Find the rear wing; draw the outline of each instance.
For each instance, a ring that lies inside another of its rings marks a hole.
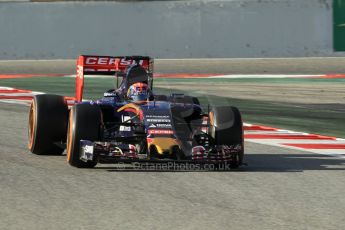
[[[153,59],[147,56],[98,56],[80,55],[77,61],[76,88],[76,101],[81,102],[82,100],[84,84],[84,75],[112,75],[123,74],[127,67],[134,64],[138,63],[146,70],[148,74],[152,77],[153,73]]]

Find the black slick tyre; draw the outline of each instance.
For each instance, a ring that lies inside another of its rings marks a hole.
[[[243,144],[243,125],[241,116],[240,112],[236,107],[226,106],[220,107],[213,107],[209,114],[209,134],[211,138],[214,145],[241,145],[241,150],[238,154],[234,154],[230,166],[232,168],[238,168],[243,162],[244,155]]]
[[[31,104],[29,112],[28,133],[28,147],[31,152],[39,155],[62,154],[64,150],[62,143],[66,140],[67,123],[68,115],[68,107],[65,102],[63,96],[55,95],[43,94],[34,96],[33,100]]]
[[[82,168],[90,168],[94,167],[97,163],[97,161],[91,161],[85,162],[80,159],[80,140],[84,140],[95,141],[100,140],[100,134],[102,122],[101,108],[97,105],[85,104],[78,104],[73,106],[70,112],[68,127],[67,136],[67,160],[70,165],[75,167]]]

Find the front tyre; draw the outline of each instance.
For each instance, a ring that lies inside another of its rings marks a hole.
[[[238,168],[243,162],[244,155],[243,125],[241,116],[240,112],[236,107],[226,106],[220,107],[213,107],[209,114],[209,124],[210,122],[209,130],[209,134],[211,138],[212,144],[219,146],[232,146],[237,145],[241,146],[241,150],[237,154],[233,154],[230,165],[231,168]]]
[[[91,168],[97,164],[97,160],[85,162],[80,159],[80,140],[84,140],[95,141],[100,140],[100,134],[102,122],[102,117],[101,110],[98,105],[84,104],[78,104],[73,106],[70,112],[68,128],[67,135],[67,160],[70,165],[75,167],[82,168]]]

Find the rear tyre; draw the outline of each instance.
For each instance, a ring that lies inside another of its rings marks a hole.
[[[216,107],[212,108],[209,114],[209,122],[210,124],[209,129],[209,133],[211,137],[211,140],[214,145],[237,145],[237,144],[241,145],[242,149],[238,154],[234,154],[231,160],[230,168],[238,168],[243,162],[244,155],[243,144],[243,125],[241,115],[239,111],[236,107],[226,106],[222,107]]]
[[[83,104],[78,104],[73,106],[70,113],[69,120],[67,136],[67,160],[71,166],[82,168],[90,168],[94,167],[97,163],[97,161],[91,161],[85,162],[80,159],[80,140],[84,140],[95,141],[100,140],[101,127],[102,121],[101,109],[97,105]]]
[[[38,155],[58,155],[63,153],[64,149],[62,145],[58,145],[66,140],[66,136],[68,113],[68,107],[65,102],[63,96],[43,94],[34,96],[33,100],[31,104],[29,113],[28,132],[28,147],[31,152]]]

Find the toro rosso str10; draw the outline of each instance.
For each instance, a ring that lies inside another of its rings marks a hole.
[[[70,165],[77,167],[90,168],[99,163],[165,162],[172,161],[198,163],[227,164],[234,169],[242,164],[244,155],[243,142],[243,126],[239,110],[235,107],[229,106],[215,107],[208,105],[207,109],[203,109],[197,98],[181,94],[161,95],[153,93],[153,59],[149,57],[137,56],[114,57],[102,56],[80,56],[77,61],[76,92],[73,105],[69,107],[64,96],[44,94],[35,96],[32,102],[29,115],[29,140],[28,147],[32,153],[45,155],[50,154],[62,154],[67,147],[67,160]],[[101,99],[93,101],[83,101],[84,75],[113,75],[118,79],[123,78],[117,88],[106,91]]]

